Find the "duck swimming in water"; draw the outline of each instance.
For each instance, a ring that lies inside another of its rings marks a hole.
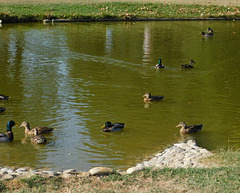
[[[12,132],[12,127],[16,125],[14,121],[9,121],[7,125],[7,132],[6,134],[2,133],[0,133],[0,142],[8,142],[13,141],[14,137],[13,133]]]
[[[180,132],[180,134],[187,134],[200,132],[203,126],[202,124],[200,125],[191,125],[187,126],[185,122],[181,122],[175,127],[181,127]]]
[[[6,109],[7,108],[0,107],[0,113],[5,111]]]
[[[9,96],[7,96],[0,94],[0,100],[8,100],[9,98]]]
[[[101,131],[106,132],[110,132],[119,131],[123,129],[125,125],[124,123],[113,123],[113,124],[109,121],[107,122],[100,128],[104,129]]]
[[[159,58],[159,60],[158,65],[157,63],[155,67],[156,69],[165,68],[165,67],[161,62],[161,58]]]
[[[25,134],[29,135],[33,135],[35,134],[35,130],[38,130],[38,134],[42,134],[51,133],[55,128],[46,127],[42,127],[38,126],[32,129],[30,129],[30,124],[27,122],[21,122],[23,123],[19,126],[21,127],[25,127]]]
[[[34,131],[34,135],[31,139],[31,142],[37,144],[43,144],[47,142],[47,139],[42,135],[38,134],[38,130],[36,128]]]
[[[157,95],[153,96],[149,93],[147,93],[141,97],[144,97],[144,101],[147,102],[154,101],[158,101],[164,99],[164,96],[161,96]]]
[[[202,36],[206,37],[210,37],[213,36],[213,31],[209,26],[206,32],[201,32]]]
[[[190,60],[190,64],[186,64],[182,65],[182,68],[194,68],[193,63],[197,63],[193,60]]]

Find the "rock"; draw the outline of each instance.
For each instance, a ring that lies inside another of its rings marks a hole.
[[[144,169],[144,167],[132,167],[128,169],[127,169],[126,173],[129,174],[130,174],[137,172],[145,170]]]
[[[14,171],[18,172],[27,172],[29,170],[26,168],[19,168]]]
[[[134,167],[129,168],[126,172],[129,174],[135,172],[141,171],[149,167],[154,168],[160,168],[169,167],[173,168],[184,167],[184,168],[191,167],[203,167],[199,162],[198,164],[199,159],[203,158],[204,157],[212,155],[212,153],[205,149],[197,146],[195,141],[194,140],[190,140],[186,143],[184,143],[174,144],[174,146],[166,149],[161,153],[155,154],[155,156],[148,161],[145,161],[140,164],[138,164]]]
[[[89,170],[90,175],[99,176],[108,175],[113,173],[114,172],[113,169],[106,167],[95,167]]]
[[[63,170],[63,174],[75,174],[76,172],[76,170],[74,169],[69,169],[64,171]]]
[[[1,178],[1,180],[10,180],[15,178],[16,176],[9,174],[5,174],[7,175],[3,175]]]
[[[196,142],[193,140],[189,140],[187,143],[188,146],[193,147],[197,146]]]

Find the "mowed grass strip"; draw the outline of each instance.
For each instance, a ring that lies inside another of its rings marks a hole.
[[[27,2],[21,3],[0,3],[0,19],[4,22],[21,22],[42,21],[45,19],[69,19],[71,20],[88,19],[98,20],[103,19],[122,19],[126,20],[137,19],[157,19],[166,18],[170,19],[175,18],[224,18],[235,19],[240,18],[240,7],[219,6],[213,5],[193,5],[185,4],[187,5],[173,4],[149,3],[115,2],[89,3],[77,3],[74,1],[71,3],[55,3],[57,2],[51,3],[37,3],[37,0],[32,3]]]

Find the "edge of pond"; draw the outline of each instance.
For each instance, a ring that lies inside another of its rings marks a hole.
[[[91,18],[89,19],[48,19],[32,21],[33,20],[20,21],[22,20],[12,21],[5,21],[0,19],[0,25],[10,23],[35,23],[39,22],[48,23],[63,23],[86,22],[115,22],[140,21],[219,21],[230,20],[234,21],[236,20],[240,20],[240,18],[232,18],[222,17],[220,18],[139,18],[123,19],[119,18],[109,19],[108,18],[96,19]]]
[[[68,22],[104,22],[125,21],[205,21],[224,20],[231,20],[235,21],[236,20],[240,20],[240,18],[137,18],[133,19],[74,19],[76,20],[68,19],[49,19],[43,20],[43,23],[53,23],[57,22],[61,23]]]
[[[77,171],[74,169],[69,169],[61,171],[57,171],[44,169],[33,169],[26,167],[15,169],[8,167],[0,167],[0,180],[10,180],[16,178],[28,178],[33,176],[54,177],[59,177],[68,178],[74,176],[86,177],[91,176],[103,176],[116,173],[120,175],[133,174],[131,173],[139,172],[145,170],[149,168],[155,169],[172,168],[208,168],[212,165],[201,163],[201,159],[209,157],[215,155],[204,148],[198,146],[194,140],[188,140],[190,141],[175,144],[171,147],[164,150],[163,152],[153,155],[151,159],[142,162],[133,167],[128,168],[126,171],[122,170],[115,170],[111,168],[105,167],[94,167],[90,169],[90,170],[86,172],[82,171]]]

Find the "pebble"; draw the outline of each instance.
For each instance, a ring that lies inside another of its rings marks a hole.
[[[155,154],[150,160],[139,163],[134,167],[130,167],[125,171],[118,170],[118,173],[121,175],[129,174],[137,172],[142,171],[147,168],[163,168],[167,167],[172,168],[185,168],[194,167],[192,168],[206,167],[198,161],[201,159],[213,155],[210,151],[201,147],[197,146],[196,142],[194,140],[190,140],[186,143],[181,143],[175,144],[171,147],[164,150],[163,152]],[[74,169],[68,169],[63,171],[43,170],[36,170],[28,168],[22,168],[14,169],[7,167],[0,167],[0,180],[9,180],[13,179],[17,177],[22,178],[26,178],[34,175],[38,175],[52,177],[61,176],[59,177],[67,178],[78,175],[80,177],[87,177],[91,175],[94,176],[102,176],[111,174],[115,171],[113,169],[106,167],[95,167],[91,169],[87,172],[78,172]]]

